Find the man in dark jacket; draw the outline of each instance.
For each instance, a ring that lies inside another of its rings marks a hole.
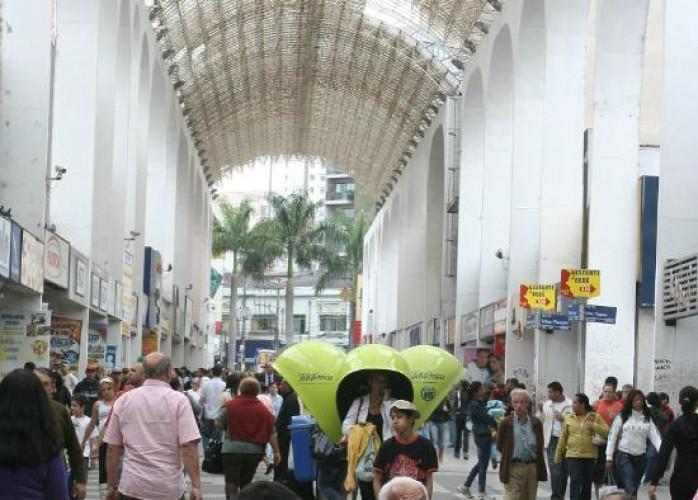
[[[547,481],[547,473],[544,455],[543,425],[539,419],[529,414],[530,395],[523,389],[514,389],[511,393],[512,414],[501,421],[497,434],[497,448],[502,454],[501,465],[499,473],[501,482],[505,485],[505,500],[536,500],[538,481]]]
[[[454,415],[455,425],[455,433],[454,454],[455,458],[460,458],[461,443],[463,451],[463,459],[468,459],[469,436],[469,432],[466,426],[467,417],[468,389],[469,383],[466,381],[462,381],[454,393],[452,407]]]
[[[83,394],[87,399],[87,403],[85,409],[85,415],[92,415],[92,407],[99,397],[99,382],[96,376],[96,366],[92,365],[87,365],[85,372],[85,378],[77,384],[74,390],[74,394]]]
[[[274,469],[274,481],[285,481],[288,470],[288,460],[291,436],[288,427],[292,422],[292,417],[300,414],[300,408],[297,395],[294,390],[285,379],[279,383],[279,392],[283,397],[283,402],[280,409],[275,423],[278,442],[281,459],[279,463]]]

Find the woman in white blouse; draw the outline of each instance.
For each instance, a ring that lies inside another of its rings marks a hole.
[[[658,429],[653,421],[643,393],[638,390],[633,390],[629,394],[624,406],[619,415],[615,417],[608,438],[606,452],[606,469],[611,470],[614,466],[614,454],[617,475],[616,479],[627,493],[636,496],[644,470],[646,460],[647,440],[649,439],[657,450],[661,445],[661,439]]]

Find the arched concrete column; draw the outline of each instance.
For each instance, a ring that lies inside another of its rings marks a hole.
[[[484,96],[482,74],[478,67],[470,76],[463,101],[462,120],[461,126],[462,138],[461,164],[459,194],[457,283],[456,288],[456,306],[457,328],[455,350],[461,360],[462,320],[464,315],[477,309],[479,305],[479,291],[482,221],[482,208],[484,165]]]
[[[509,311],[518,304],[519,285],[524,282],[535,283],[538,277],[541,213],[540,215],[543,142],[543,127],[545,84],[545,0],[528,0],[523,3],[515,64],[514,142],[511,190],[510,240],[508,260],[508,287]],[[507,321],[505,371],[507,376],[514,376],[529,387],[532,381],[534,370],[534,335],[512,332],[512,321]],[[517,325],[524,319],[516,317]]]
[[[385,309],[386,327],[392,331],[399,324],[398,313],[398,307],[399,293],[398,274],[400,254],[399,241],[399,229],[402,223],[401,218],[401,200],[400,193],[393,193],[387,217],[387,223],[384,227],[384,231],[388,233],[383,236],[383,243],[385,254],[383,262],[384,272],[382,279],[381,287],[384,287],[385,305]],[[393,290],[396,292],[389,292]]]
[[[694,95],[696,82],[698,78],[698,32],[695,28],[695,20],[698,15],[698,3],[688,0],[673,0],[665,4],[664,86],[660,190],[658,213],[657,258],[654,358],[670,361],[661,363],[666,369],[654,370],[654,390],[668,392],[672,402],[677,401],[677,392],[685,385],[695,385],[698,378],[698,364],[696,360],[696,332],[698,328],[698,317],[691,317],[679,320],[675,326],[666,326],[663,317],[662,286],[661,278],[666,260],[694,254],[698,248],[698,199],[695,195],[695,188],[698,184],[698,170],[695,163],[696,133],[698,126],[698,99],[686,97]]]
[[[425,331],[435,333],[436,329],[442,329],[442,292],[443,266],[445,206],[444,197],[444,177],[445,164],[444,129],[441,125],[435,131],[430,146],[426,191],[426,221],[424,263],[425,273],[424,299],[425,323]]]
[[[512,172],[513,122],[513,64],[512,43],[509,28],[506,24],[497,35],[493,45],[485,104],[485,142],[482,208],[482,224],[479,296],[479,305],[482,306],[505,297],[507,292],[507,269],[504,261],[497,258],[494,253],[501,248],[505,254],[509,253],[510,196]]]
[[[611,374],[616,375],[621,383],[632,383],[634,378],[637,261],[638,255],[638,226],[635,215],[639,213],[638,181],[639,116],[644,50],[644,39],[648,10],[648,0],[635,0],[631,2],[600,2],[596,25],[597,47],[596,59],[595,104],[590,169],[589,254],[589,267],[601,269],[602,275],[601,297],[593,302],[618,307],[616,325],[589,324],[587,328],[585,375],[585,390],[587,394],[598,394],[605,377]]]
[[[168,129],[166,125],[165,82],[158,65],[154,65],[151,72],[151,79],[149,119],[149,137],[147,145],[147,165],[146,169],[148,182],[146,189],[146,214],[144,240],[146,245],[152,246],[162,253],[165,239],[164,233],[166,228],[163,223],[170,214],[168,211],[169,207],[165,204],[167,143]]]

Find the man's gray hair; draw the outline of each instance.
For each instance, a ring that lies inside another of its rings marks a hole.
[[[520,396],[524,396],[529,403],[531,401],[531,397],[529,393],[524,389],[516,388],[511,391],[510,396],[510,400],[513,400],[514,396],[518,395]]]
[[[408,498],[411,500],[428,500],[428,493],[426,487],[420,482],[408,477],[395,477],[385,484],[381,489],[379,495],[378,500],[398,500],[404,497],[407,492],[409,492]],[[401,490],[398,492],[394,491],[396,490]]]
[[[171,361],[169,357],[164,356],[157,362],[152,364],[145,360],[144,359],[143,366],[143,373],[145,378],[152,379],[159,379],[165,376],[169,375],[171,368]]]

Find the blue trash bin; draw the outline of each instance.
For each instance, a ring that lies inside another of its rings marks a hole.
[[[296,480],[301,482],[314,481],[316,476],[315,467],[315,462],[311,455],[311,436],[314,426],[314,422],[311,418],[300,415],[292,417],[292,423],[287,428],[291,431],[291,444],[293,453],[294,473]]]

